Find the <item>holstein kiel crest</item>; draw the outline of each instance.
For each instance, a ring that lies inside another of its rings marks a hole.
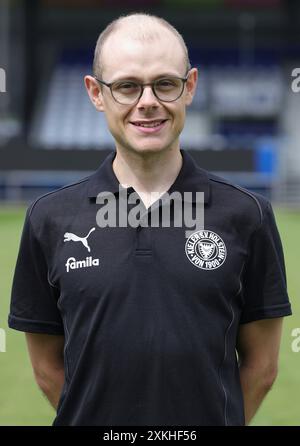
[[[226,258],[227,253],[225,244],[221,237],[215,233],[211,231],[205,230],[195,232],[190,236],[186,242],[185,249],[186,254],[188,258],[196,267],[206,270],[210,270],[215,269],[221,266],[224,262]]]

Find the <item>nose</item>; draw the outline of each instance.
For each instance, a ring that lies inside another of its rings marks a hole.
[[[137,103],[138,108],[144,108],[155,107],[159,106],[159,102],[154,93],[151,86],[150,85],[148,86],[144,86],[144,89],[142,95],[139,100],[138,105]]]

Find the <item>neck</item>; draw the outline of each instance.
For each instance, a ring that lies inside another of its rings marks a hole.
[[[150,195],[156,193],[160,196],[167,191],[174,182],[182,166],[182,157],[179,148],[158,153],[142,154],[122,151],[117,149],[117,153],[113,162],[113,170],[120,184],[126,187],[133,187],[143,200],[146,207],[150,206],[154,200]]]

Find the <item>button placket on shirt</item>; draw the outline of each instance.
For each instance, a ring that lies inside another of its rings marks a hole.
[[[142,224],[139,224],[136,229],[136,249],[135,251],[136,255],[151,255],[152,253],[151,227],[149,225],[147,226],[142,226]],[[148,212],[147,214],[143,216],[143,221],[149,217]]]

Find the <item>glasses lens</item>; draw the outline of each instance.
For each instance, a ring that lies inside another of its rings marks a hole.
[[[166,78],[157,80],[154,84],[154,90],[156,95],[159,100],[163,101],[170,102],[174,101],[180,97],[183,91],[184,86],[184,82],[179,78],[174,77],[172,78]],[[141,94],[142,89],[141,85],[132,81],[126,81],[119,81],[112,84],[111,88],[112,94],[115,100],[120,103],[126,105],[132,104],[136,102],[139,98]]]
[[[160,100],[168,102],[174,101],[180,97],[183,91],[184,84],[182,80],[179,78],[165,78],[159,80],[155,82],[154,87],[154,88],[156,95]]]
[[[140,85],[134,82],[128,81],[122,81],[112,84],[112,94],[116,101],[122,104],[131,104],[135,102],[138,98],[140,94],[141,89]]]

